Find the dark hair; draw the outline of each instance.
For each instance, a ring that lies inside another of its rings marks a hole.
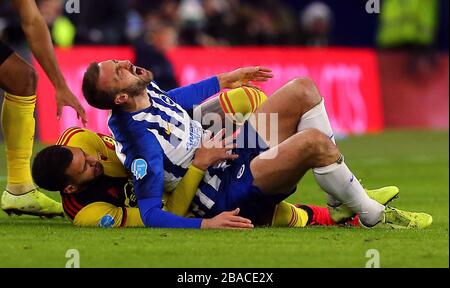
[[[117,95],[118,91],[112,90],[102,90],[97,87],[99,75],[100,70],[97,62],[92,62],[84,74],[83,78],[82,87],[83,94],[87,102],[92,106],[99,109],[105,109],[103,110],[111,109],[115,106],[114,103],[115,96]]]
[[[53,145],[45,148],[36,155],[32,167],[32,176],[34,181],[38,186],[50,191],[63,191],[66,186],[69,185],[70,177],[64,173],[73,160],[73,155],[71,151],[65,147],[60,145]]]

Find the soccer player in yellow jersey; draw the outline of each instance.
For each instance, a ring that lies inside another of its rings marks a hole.
[[[32,152],[35,125],[34,112],[36,97],[37,76],[34,68],[4,43],[0,41],[0,87],[5,93],[1,115],[1,122],[6,145],[7,165],[7,184],[1,198],[1,208],[9,214],[26,214],[50,217],[63,214],[61,204],[49,198],[37,190],[33,183],[30,171],[30,160]],[[58,67],[54,53],[51,38],[46,24],[38,9],[34,0],[12,0],[20,18],[20,22],[33,54],[45,71],[56,90],[57,116],[61,116],[62,106],[72,106],[85,123],[86,121],[85,111],[68,87]]]

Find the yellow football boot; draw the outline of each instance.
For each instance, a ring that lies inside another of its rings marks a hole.
[[[386,206],[382,221],[378,225],[382,226],[386,225],[389,227],[396,229],[424,229],[432,224],[432,216],[426,213],[421,213],[404,211],[397,208]]]
[[[12,194],[7,191],[4,191],[1,200],[1,209],[5,211],[9,215],[21,215],[23,214],[51,218],[57,216],[64,216],[63,208],[61,203],[57,202],[52,199],[48,197],[37,189],[35,189],[25,194],[16,196]]]
[[[399,193],[399,188],[395,186],[388,186],[373,190],[365,189],[365,190],[369,197],[374,200],[383,205],[385,205],[389,203],[393,200],[398,197]],[[345,205],[340,205],[336,207],[327,206],[331,217],[335,223],[343,223],[355,216],[353,212]]]

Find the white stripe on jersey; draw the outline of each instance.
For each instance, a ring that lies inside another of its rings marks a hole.
[[[147,88],[147,92],[151,97],[152,98],[157,98],[169,105],[177,108],[178,110],[183,111],[183,116],[177,114],[176,118],[178,116],[181,120],[178,121],[182,121],[184,116],[184,120],[186,120],[186,116],[188,116],[189,120],[190,118],[182,107],[167,96],[163,94],[159,94],[154,91],[148,90]],[[154,101],[153,101],[152,105],[157,108],[167,113],[171,113],[164,110],[165,109],[170,110],[170,108],[163,106],[162,106]],[[161,106],[163,109],[160,109]]]
[[[203,181],[211,186],[217,191],[218,191],[221,183],[221,179],[216,175],[215,174],[212,178],[211,175],[209,173],[208,171],[204,176]]]
[[[124,166],[125,164],[126,156],[123,152],[122,154],[123,145],[120,142],[116,141],[115,142],[115,151],[118,158],[122,163]]]
[[[169,141],[168,141],[156,131],[152,129],[146,129],[154,135],[160,144],[166,157],[174,164],[183,167],[187,167],[191,164],[193,156],[195,153],[195,149],[186,150],[182,142],[175,149]]]
[[[118,158],[121,162],[124,166],[125,165],[126,155],[123,153],[122,152],[123,146],[119,141],[115,140],[115,152]],[[117,137],[115,137],[113,132],[109,126],[108,127],[108,128],[113,138],[115,139]],[[107,123],[109,123],[109,121],[112,115],[112,114],[111,110],[108,115],[108,119]]]
[[[163,93],[162,89],[160,88],[159,87],[155,82],[151,81],[150,83],[152,87],[157,89],[158,90],[162,93]]]
[[[185,115],[181,115],[175,111],[174,111],[169,108],[159,104],[153,101],[152,106],[164,112],[169,116],[174,118],[179,122],[183,123],[187,121],[189,121],[189,119],[186,119]]]
[[[192,162],[195,156],[195,150],[194,153],[191,154],[188,159],[187,158],[185,162],[180,165],[183,168],[187,169]]]
[[[177,137],[183,140],[185,131],[183,131],[174,125],[162,119],[160,115],[154,115],[150,113],[142,112],[141,113],[134,115],[132,118],[137,121],[146,121],[150,123],[157,123],[161,128],[166,129],[167,132],[169,129],[171,134],[172,133]],[[178,121],[183,123],[185,122],[183,121]]]
[[[209,209],[211,209],[215,202],[202,192],[201,191],[200,189],[197,189],[196,194],[196,196],[198,196],[201,203]]]
[[[179,182],[181,181],[181,177],[177,177],[171,173],[167,171],[164,171],[164,191],[169,192],[174,190]]]

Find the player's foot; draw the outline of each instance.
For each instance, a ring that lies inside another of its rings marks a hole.
[[[371,189],[364,189],[370,198],[374,200],[383,205],[385,205],[389,203],[393,200],[398,197],[399,193],[399,188],[395,186],[388,186],[377,189],[369,190]],[[327,206],[331,217],[335,223],[342,223],[346,222],[356,215],[345,205],[340,205],[336,207]]]
[[[374,200],[383,205],[387,205],[388,204],[395,199],[398,198],[399,192],[399,188],[396,186],[387,186],[378,189],[368,190],[370,189],[365,189],[366,192],[370,198]]]
[[[330,206],[328,204],[328,208],[329,214],[334,223],[339,224],[345,223],[349,220],[355,215],[346,205],[342,204],[336,207]]]
[[[57,216],[64,216],[63,211],[62,204],[57,202],[52,199],[48,197],[37,189],[35,189],[25,194],[16,196],[12,194],[7,191],[4,191],[1,200],[1,209],[5,211],[9,215],[20,215],[24,214],[51,218]]]
[[[396,229],[424,229],[432,224],[432,216],[428,214],[424,213],[410,212],[401,210],[390,206],[386,206],[382,221],[378,225],[382,226],[386,225],[389,227]]]

